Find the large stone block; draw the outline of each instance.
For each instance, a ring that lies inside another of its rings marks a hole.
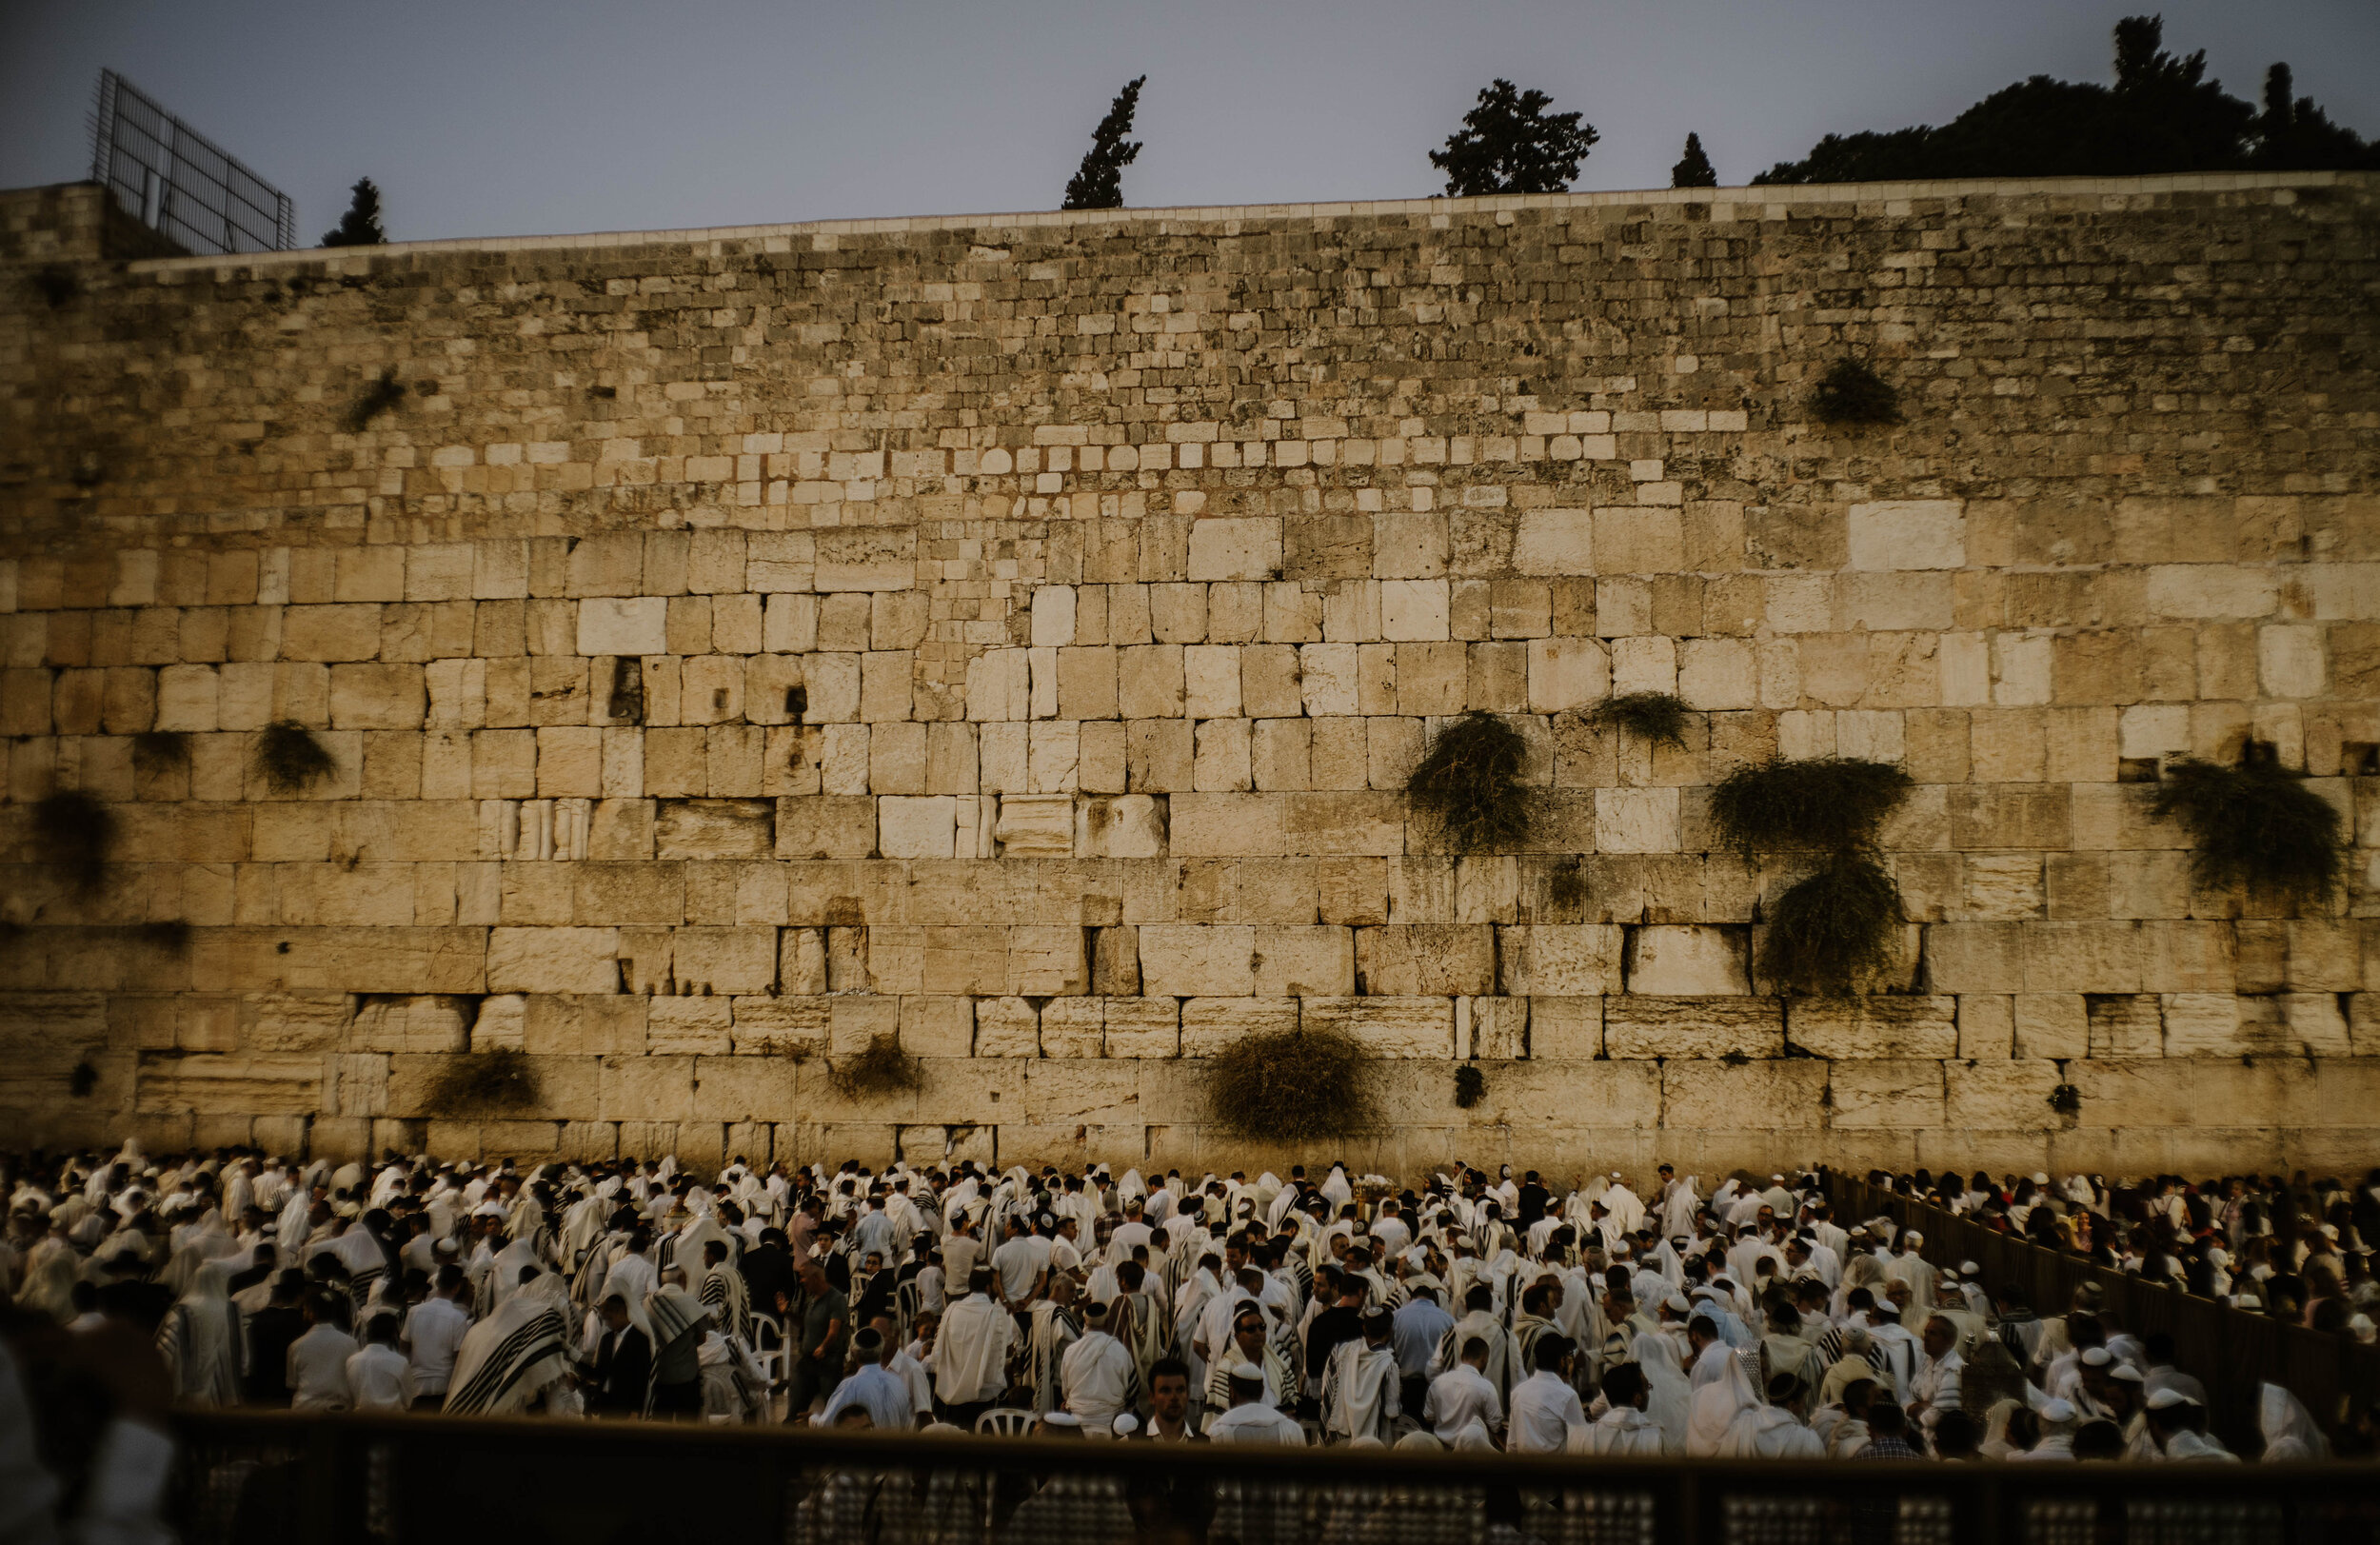
[[[1308,1025],[1341,1030],[1353,1036],[1373,1056],[1384,1058],[1451,1058],[1454,1054],[1454,1004],[1444,997],[1366,997],[1333,999],[1316,998],[1303,1000],[1303,1020]]]
[[[1642,926],[1630,931],[1626,977],[1628,993],[1660,997],[1699,996],[1741,996],[1749,994],[1743,928],[1717,926]]]
[[[1908,1128],[1940,1127],[1945,1118],[1944,1064],[1934,1060],[1875,1059],[1839,1061],[1831,1064],[1829,1077],[1830,1124],[1838,1129],[1873,1127]]]
[[[1290,999],[1220,998],[1192,998],[1180,1003],[1180,1055],[1186,1058],[1212,1057],[1245,1036],[1256,1034],[1276,1034],[1298,1030],[1301,1022],[1300,1000]]]
[[[1514,994],[1584,1000],[1619,990],[1625,929],[1608,924],[1540,924],[1502,927],[1499,937],[1503,952],[1503,986]]]
[[[1625,1059],[1779,1058],[1784,1053],[1784,1016],[1780,1000],[1744,997],[1656,998],[1632,994],[1606,998],[1603,1010],[1604,1040],[1609,1056]]]
[[[1847,998],[1788,1000],[1787,1040],[1794,1048],[1825,1059],[1943,1059],[1960,1055],[1955,1000],[1948,997],[1925,998],[1862,994]]]
[[[1252,927],[1228,925],[1144,924],[1138,931],[1143,990],[1151,995],[1188,998],[1248,996],[1256,991],[1255,931]]]
[[[1495,991],[1496,955],[1494,929],[1484,924],[1395,924],[1356,930],[1356,963],[1359,983],[1366,993],[1379,996],[1478,995]]]

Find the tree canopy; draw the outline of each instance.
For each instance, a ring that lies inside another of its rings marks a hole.
[[[381,221],[380,191],[370,178],[366,177],[353,184],[351,203],[339,224],[322,236],[320,245],[327,248],[381,245],[388,240]]]
[[[1066,187],[1061,209],[1121,208],[1123,203],[1120,173],[1136,159],[1143,145],[1126,139],[1132,131],[1139,95],[1146,75],[1132,79],[1115,97],[1108,111],[1095,129],[1093,144]]]
[[[1705,152],[1696,133],[1690,132],[1686,138],[1683,155],[1672,168],[1672,188],[1711,188],[1718,186],[1716,169]]]
[[[2131,175],[2230,169],[2335,169],[2380,166],[2380,150],[2328,118],[2311,99],[2295,99],[2288,68],[2278,64],[2268,78],[2264,110],[2231,96],[2206,75],[2204,50],[2180,58],[2163,49],[2161,16],[2133,16],[2114,27],[2115,84],[2064,82],[2040,74],[2000,89],[1942,126],[1827,135],[1800,161],[1782,162],[1752,179],[1756,185],[1960,178]]]
[[[1446,193],[1455,196],[1565,191],[1599,135],[1594,128],[1581,122],[1581,112],[1547,113],[1553,99],[1539,90],[1519,91],[1511,82],[1498,78],[1479,93],[1478,104],[1464,118],[1462,129],[1448,138],[1444,149],[1430,152],[1430,163],[1447,174]]]

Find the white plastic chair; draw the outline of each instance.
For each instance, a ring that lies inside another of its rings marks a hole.
[[[784,1324],[774,1316],[755,1312],[753,1316],[753,1359],[764,1375],[769,1389],[774,1390],[784,1384],[789,1377],[789,1351]]]
[[[996,1408],[982,1413],[976,1421],[975,1430],[978,1435],[1008,1437],[1029,1436],[1038,1419],[1033,1412],[1012,1408]]]

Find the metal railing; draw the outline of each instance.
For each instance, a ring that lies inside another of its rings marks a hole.
[[[133,217],[194,253],[224,254],[293,248],[296,245],[294,207],[290,199],[109,69],[101,71],[93,107],[93,179],[109,188],[120,206]]]
[[[1494,1455],[951,1437],[645,1423],[209,1412],[184,1414],[180,1524],[187,1545],[448,1545],[464,1540],[783,1542],[786,1545],[1106,1545],[1134,1541],[1254,1545],[2345,1545],[2380,1539],[2380,1470],[2358,1466],[1617,1461]]]
[[[2291,1390],[2334,1437],[2350,1402],[2368,1405],[2380,1396],[2380,1350],[2339,1335],[2314,1331],[2093,1264],[2083,1256],[2049,1249],[1919,1199],[1828,1170],[1821,1177],[1839,1224],[1884,1216],[1925,1236],[1921,1257],[1937,1265],[1975,1261],[1987,1286],[2013,1283],[2036,1314],[2047,1320],[2067,1313],[2080,1285],[2094,1281],[2103,1296],[2104,1315],[2135,1336],[2162,1332],[2173,1337],[2176,1366],[2199,1378],[2209,1392],[2209,1426],[2235,1452],[2253,1454],[2262,1447],[2256,1420],[2259,1387],[2268,1380]]]

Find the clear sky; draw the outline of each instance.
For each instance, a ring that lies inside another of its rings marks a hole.
[[[1725,184],[1803,152],[1823,133],[1943,121],[1989,91],[2031,73],[2109,80],[2112,22],[2150,0],[0,0],[0,187],[64,181],[87,174],[91,84],[109,65],[294,197],[305,241],[335,223],[356,176],[377,180],[396,239],[756,224],[827,218],[1052,208],[1116,89],[1146,72],[1138,134],[1147,146],[1123,181],[1128,205],[1152,206],[1411,197],[1441,190],[1427,159],[1491,78],[1503,75],[1582,111],[1603,135],[1576,186],[1585,189],[1665,187],[1687,130],[1699,130]],[[2168,48],[2208,50],[2211,69],[2235,95],[2255,100],[2267,64],[2286,58],[2299,88],[2368,137],[2380,133],[2380,0],[2164,0]]]

